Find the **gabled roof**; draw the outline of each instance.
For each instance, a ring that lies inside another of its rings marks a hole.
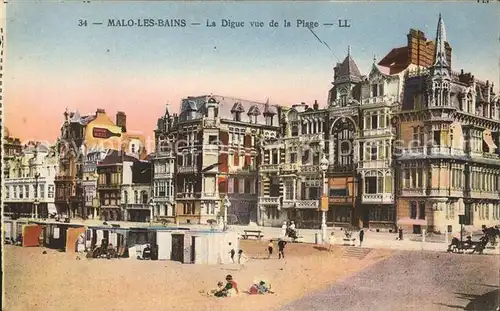
[[[245,110],[240,102],[235,102],[231,110],[231,113],[238,112],[242,113],[242,112],[246,111]]]
[[[115,150],[109,150],[106,156],[98,165],[99,166],[109,165],[118,164],[125,162],[134,162],[138,161],[138,159],[134,157],[128,155],[123,152],[122,152]]]
[[[248,115],[257,116],[261,114],[259,107],[255,105],[252,105],[249,109],[248,113],[247,113]]]
[[[360,82],[361,80],[361,74],[359,69],[352,57],[351,58],[350,53],[349,52],[347,56],[344,60],[339,66],[335,75],[335,81],[338,82],[349,82],[347,81],[356,82]]]

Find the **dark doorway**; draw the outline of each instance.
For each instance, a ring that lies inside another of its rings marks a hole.
[[[362,213],[361,217],[364,229],[365,228],[369,228],[370,214],[370,208],[372,207],[363,206],[362,210],[361,214]]]
[[[178,261],[182,263],[185,261],[183,260],[184,254],[184,235],[180,234],[172,234],[172,248],[171,259],[174,261]]]
[[[413,225],[413,233],[416,234],[421,234],[421,226],[419,225]]]
[[[196,246],[195,248],[196,242],[196,237],[194,236],[192,236],[191,243],[191,263],[193,264],[195,263],[196,253]]]

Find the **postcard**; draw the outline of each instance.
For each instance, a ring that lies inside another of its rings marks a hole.
[[[185,311],[416,310],[500,310],[498,276],[500,225],[500,81],[497,1],[388,1],[240,2],[5,0],[1,5],[0,43],[2,250],[2,311],[180,310]]]

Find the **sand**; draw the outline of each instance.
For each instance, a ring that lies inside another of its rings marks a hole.
[[[6,245],[4,250],[5,310],[9,311],[34,310],[40,311],[65,310],[69,311],[120,310],[126,311],[151,310],[176,310],[191,311],[216,310],[247,311],[274,310],[301,297],[307,293],[323,289],[338,280],[392,255],[391,250],[373,250],[362,260],[342,257],[345,251],[343,247],[334,247],[332,251],[314,245],[304,244],[288,244],[286,248],[286,260],[279,260],[276,253],[271,259],[266,259],[266,241],[241,241],[241,246],[250,259],[242,268],[238,264],[224,265],[195,265],[166,261],[143,261],[132,259],[86,259],[76,260],[76,254],[64,253],[46,249],[47,254],[42,254],[43,248],[24,248]],[[242,293],[236,297],[226,298],[208,297],[202,293],[214,288],[218,281],[223,281],[226,274],[232,274],[242,292],[248,290],[252,283],[260,277],[269,280],[276,294],[260,295],[250,295]]]

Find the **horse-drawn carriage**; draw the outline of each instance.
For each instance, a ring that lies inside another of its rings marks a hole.
[[[117,251],[112,247],[108,247],[107,245],[101,245],[99,246],[95,246],[90,249],[87,253],[87,258],[92,258],[96,259],[99,258],[105,258],[109,259],[118,257]]]
[[[462,241],[457,238],[453,238],[450,245],[449,244],[447,252],[458,253],[468,253],[472,254],[477,252],[479,254],[483,254],[484,249],[486,248],[487,240],[483,237],[478,241],[472,241],[470,237],[468,237],[468,239],[464,241]]]

